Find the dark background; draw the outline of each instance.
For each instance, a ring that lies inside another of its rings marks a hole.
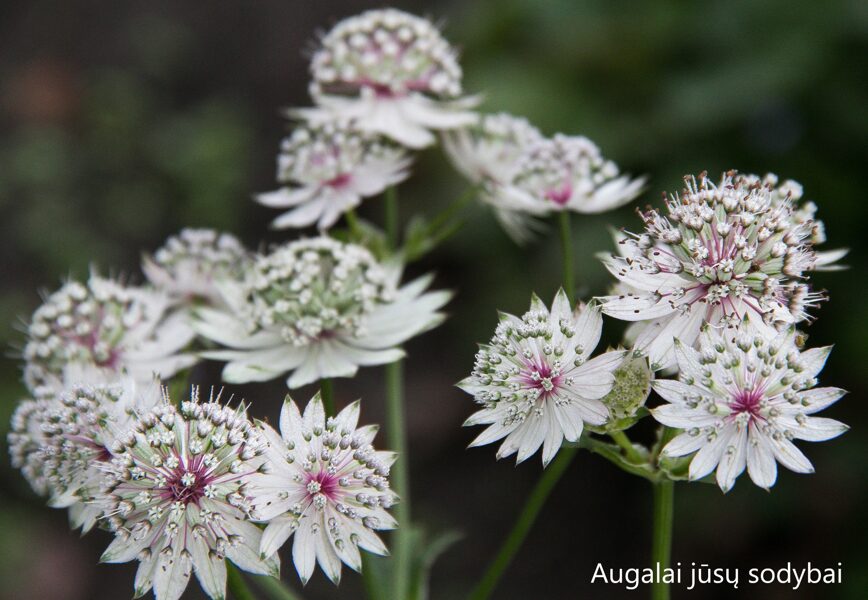
[[[650,176],[649,190],[639,203],[656,202],[661,191],[679,189],[682,174],[733,168],[797,179],[819,206],[833,247],[851,247],[848,272],[816,275],[815,284],[831,293],[809,330],[812,345],[837,345],[820,380],[852,392],[827,414],[851,424],[853,430],[829,444],[801,444],[818,471],[809,477],[782,470],[771,494],[758,489],[744,476],[726,497],[713,485],[678,485],[674,560],[733,567],[844,564],[844,585],[791,591],[784,586],[674,592],[676,598],[868,598],[868,478],[864,364],[868,355],[865,211],[868,80],[868,3],[852,0],[657,2],[500,0],[396,4],[444,22],[447,37],[462,49],[466,91],[486,94],[485,110],[523,113],[547,132],[586,133],[627,171]],[[307,56],[316,32],[375,3],[342,1],[175,1],[128,2],[5,0],[0,7],[0,315],[0,334],[11,358],[0,365],[0,429],[24,392],[14,354],[22,341],[21,323],[39,303],[38,290],[54,290],[66,276],[84,277],[90,265],[137,280],[139,255],[185,225],[224,228],[253,246],[287,237],[264,232],[274,212],[250,202],[251,192],[273,189],[275,152],[286,128],[278,109],[307,103]],[[451,386],[472,368],[476,342],[488,340],[496,323],[495,309],[523,312],[532,290],[550,299],[560,280],[556,235],[521,250],[510,243],[487,212],[477,208],[468,226],[413,271],[437,270],[439,286],[458,290],[447,324],[409,344],[407,392],[414,515],[431,530],[455,529],[466,536],[435,565],[432,599],[462,598],[495,550],[541,470],[538,455],[520,466],[494,460],[495,448],[463,449],[476,433],[459,426],[474,408],[470,398]],[[645,566],[650,556],[650,488],[585,453],[569,469],[494,597],[500,599],[642,598],[647,592],[589,585],[594,566]],[[110,538],[101,531],[82,538],[67,529],[65,513],[43,507],[3,453],[0,501],[0,597],[21,599],[93,600],[131,597],[134,565],[97,566],[97,559]],[[466,187],[436,148],[421,153],[414,178],[400,188],[402,212],[433,214]],[[611,248],[605,225],[639,227],[630,208],[612,214],[576,219],[579,278],[585,296],[603,293],[610,279],[592,254]],[[382,369],[372,368],[336,385],[339,404],[364,396],[363,421],[383,422]],[[305,599],[360,598],[360,578],[347,571],[338,591],[317,574],[305,591]],[[255,415],[275,418],[283,391],[280,382],[245,389]],[[378,221],[382,202],[370,200],[361,215]],[[623,324],[607,320],[606,340],[616,342]],[[298,585],[288,552],[284,553],[284,578]],[[201,382],[219,383],[213,366],[196,373]],[[187,597],[199,597],[198,585],[191,584]]]

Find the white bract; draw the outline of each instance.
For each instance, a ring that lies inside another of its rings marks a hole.
[[[429,130],[447,130],[465,126],[474,122],[477,116],[469,110],[478,102],[475,98],[461,97],[461,70],[457,62],[456,53],[433,24],[426,20],[396,9],[369,10],[342,21],[324,36],[312,59],[310,93],[318,107],[292,111],[316,124],[337,119],[351,119],[360,129],[384,135],[410,148],[421,148],[433,144],[436,138]]]
[[[504,113],[481,115],[479,122],[468,127],[448,132],[443,135],[443,147],[455,168],[473,183],[481,187],[479,198],[494,208],[496,217],[510,237],[519,243],[528,242],[541,228],[541,224],[525,211],[517,210],[512,202],[504,206],[502,188],[511,183],[519,167],[522,154],[527,148],[543,140],[542,133],[524,118]]]
[[[403,148],[372,133],[361,130],[348,123],[330,122],[314,126],[301,125],[283,142],[278,161],[278,180],[287,186],[275,191],[257,195],[257,202],[273,208],[291,208],[271,222],[274,228],[306,227],[316,223],[320,230],[329,229],[342,214],[358,206],[363,198],[376,195],[406,178],[411,160]]]
[[[152,256],[144,256],[142,270],[154,287],[165,293],[177,304],[188,304],[196,301],[214,304],[221,300],[214,282],[224,279],[237,279],[249,264],[249,253],[235,236],[210,229],[199,229],[185,228],[179,234],[171,236]]]
[[[529,311],[521,318],[504,313],[489,344],[480,346],[472,375],[457,385],[485,407],[467,419],[465,425],[489,425],[470,445],[485,445],[505,438],[497,454],[497,459],[517,453],[517,461],[522,462],[543,446],[542,458],[545,466],[550,462],[565,439],[570,442],[578,441],[585,423],[602,426],[609,417],[609,410],[600,400],[611,390],[615,380],[614,372],[621,364],[625,352],[618,349],[590,358],[599,341],[602,329],[602,316],[597,305],[579,305],[573,310],[563,289],[556,295],[551,311],[534,295]]]
[[[195,335],[182,314],[165,315],[170,302],[166,294],[152,290],[125,286],[115,281],[92,274],[86,284],[71,281],[50,296],[34,313],[27,331],[28,339],[23,352],[26,361],[25,381],[31,390],[48,385],[61,390],[63,371],[70,365],[98,368],[108,375],[127,373],[142,382],[149,382],[155,374],[165,379],[196,362],[196,356],[181,353]]]
[[[253,573],[279,576],[279,557],[261,558],[259,552],[261,530],[252,521],[254,499],[246,480],[261,467],[265,445],[260,432],[248,419],[242,406],[233,410],[214,399],[201,403],[195,388],[191,400],[182,402],[180,410],[166,403],[141,416],[111,449],[114,455],[105,474],[106,519],[116,537],[101,557],[103,562],[118,563],[138,559],[140,563],[135,580],[136,598],[153,588],[157,600],[177,600],[183,594],[193,570],[207,596],[216,599],[225,599],[227,557],[240,568]]]
[[[450,298],[449,292],[425,292],[432,277],[422,277],[402,287],[396,287],[401,270],[383,267],[366,248],[325,237],[293,241],[257,258],[245,282],[224,284],[222,288],[228,310],[199,309],[194,327],[200,335],[228,348],[202,353],[207,358],[228,361],[223,371],[223,381],[234,383],[270,380],[292,371],[286,385],[294,388],[325,378],[354,376],[359,367],[393,362],[405,354],[398,346],[410,338],[439,324],[445,316],[438,311]]]
[[[622,175],[614,162],[603,157],[598,146],[586,137],[557,134],[553,138],[543,139],[525,148],[511,182],[499,189],[497,200],[503,207],[535,215],[546,215],[553,212],[570,211],[587,214],[606,212],[619,207],[633,200],[641,193],[645,182],[644,178],[632,179],[628,176]]]
[[[717,483],[724,492],[728,491],[745,468],[755,485],[768,489],[776,482],[778,462],[797,473],[813,473],[813,466],[791,440],[822,441],[836,437],[847,430],[847,426],[835,420],[810,416],[828,407],[845,394],[844,390],[829,387],[817,388],[817,375],[822,369],[832,348],[826,347],[799,352],[795,342],[796,331],[793,327],[773,338],[766,337],[764,328],[758,328],[748,318],[737,330],[707,327],[701,337],[699,351],[677,342],[676,352],[680,380],[656,380],[652,387],[669,403],[652,410],[653,415],[661,424],[684,430],[663,448],[663,455],[675,457],[696,453],[690,462],[689,475],[691,480],[701,479],[716,469]]]
[[[718,326],[736,326],[746,314],[753,315],[755,325],[764,328],[767,336],[773,336],[777,328],[808,319],[807,311],[822,298],[804,282],[804,275],[815,266],[816,259],[812,247],[812,222],[795,220],[791,201],[754,176],[742,176],[728,171],[717,185],[705,176],[686,178],[686,188],[682,193],[673,195],[666,204],[667,216],[653,209],[642,214],[646,228],[643,234],[629,234],[618,240],[620,255],[603,257],[603,262],[611,273],[627,287],[619,294],[603,297],[603,312],[618,319],[647,322],[636,338],[635,349],[647,354],[654,370],[675,366],[674,339],[679,338],[683,344],[694,345],[703,322]]]
[[[250,479],[257,499],[254,506],[259,518],[268,522],[261,541],[262,556],[272,556],[293,535],[292,557],[297,571],[304,584],[309,580],[317,562],[332,582],[339,583],[342,562],[359,572],[362,567],[360,549],[381,555],[389,553],[375,531],[395,528],[397,524],[387,511],[397,499],[389,487],[388,472],[397,455],[391,452],[375,451],[371,445],[378,428],[374,426],[358,427],[359,401],[352,403],[334,417],[327,418],[318,393],[307,405],[303,417],[294,402],[287,397],[280,416],[280,435],[267,424],[260,424],[270,445],[265,455],[271,469]]]

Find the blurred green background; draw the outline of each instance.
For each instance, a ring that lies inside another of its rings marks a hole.
[[[843,564],[844,584],[791,591],[784,586],[693,591],[700,598],[868,598],[868,481],[864,362],[868,357],[868,279],[865,271],[868,116],[868,3],[860,0],[688,1],[468,1],[395,3],[399,7],[443,21],[447,37],[462,49],[466,91],[485,93],[485,110],[523,113],[545,131],[587,134],[627,171],[651,178],[641,204],[657,202],[661,191],[679,189],[682,174],[735,168],[800,180],[827,226],[831,247],[850,246],[849,272],[816,275],[815,284],[831,293],[809,329],[812,344],[836,346],[821,380],[852,392],[827,414],[851,424],[853,430],[831,443],[803,446],[818,471],[807,478],[783,470],[771,494],[753,487],[745,476],[727,497],[706,484],[678,485],[674,560],[732,567]],[[39,303],[39,290],[54,290],[65,276],[84,276],[90,266],[137,281],[139,256],[185,225],[231,230],[252,246],[286,238],[266,231],[274,212],[250,202],[250,193],[274,188],[275,152],[287,127],[278,114],[283,106],[307,104],[307,56],[316,34],[340,18],[377,4],[359,1],[180,1],[126,2],[5,0],[0,7],[0,315],[0,335],[10,357],[0,365],[0,430],[24,392],[15,355],[22,342],[21,323]],[[465,535],[434,567],[433,600],[458,599],[484,569],[541,469],[537,457],[518,467],[494,461],[494,448],[463,449],[476,433],[459,427],[473,409],[472,400],[451,386],[471,370],[476,342],[490,338],[497,309],[523,312],[532,290],[550,298],[559,283],[558,245],[554,235],[524,249],[512,245],[484,209],[478,207],[463,230],[413,270],[437,270],[439,285],[458,290],[445,326],[410,343],[407,384],[415,515],[431,530],[454,529]],[[590,586],[594,566],[644,566],[650,552],[650,492],[648,486],[584,454],[571,467],[494,597],[499,599],[636,598],[648,593]],[[94,600],[131,597],[133,566],[97,566],[108,536],[100,531],[83,538],[67,529],[64,513],[44,507],[9,464],[3,451],[0,499],[0,598]],[[420,154],[414,179],[401,186],[402,212],[433,214],[466,187],[436,148]],[[584,295],[603,293],[610,279],[592,254],[611,248],[606,225],[639,227],[630,208],[575,220],[579,276]],[[364,396],[363,421],[383,419],[381,369],[368,369],[357,379],[337,382],[339,404]],[[304,592],[307,599],[360,597],[360,578],[347,575],[337,592],[318,574]],[[283,391],[280,384],[244,389],[256,415],[275,417]],[[362,209],[363,217],[380,219],[381,203],[372,199]],[[606,340],[618,341],[623,324],[607,320]],[[201,382],[219,382],[213,364],[196,373]],[[297,585],[287,554],[283,577]],[[187,597],[200,597],[193,584]]]

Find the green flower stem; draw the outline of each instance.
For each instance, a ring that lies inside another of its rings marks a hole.
[[[397,248],[399,243],[399,212],[397,188],[391,185],[385,192],[385,213],[384,217],[387,240],[389,247],[393,250]]]
[[[353,233],[358,233],[360,230],[360,225],[357,214],[354,209],[349,209],[344,215],[348,225],[350,229]]]
[[[636,464],[645,463],[645,459],[641,454],[634,446],[626,434],[622,431],[608,433],[609,435],[618,445],[623,451],[625,456],[629,462]]]
[[[389,448],[398,454],[398,459],[390,471],[391,486],[399,497],[399,501],[395,508],[395,516],[399,525],[394,537],[393,559],[395,563],[393,573],[393,589],[396,598],[405,598],[409,590],[411,562],[410,529],[411,519],[407,441],[403,397],[403,364],[400,360],[386,366],[386,392],[387,428]]]
[[[671,552],[674,512],[674,481],[663,479],[653,485],[653,497],[654,501],[653,520],[652,568],[658,562],[661,570],[671,567]],[[669,583],[655,582],[652,586],[652,600],[669,600],[670,596]]]
[[[575,286],[573,263],[572,240],[572,231],[569,211],[565,210],[559,213],[560,233],[562,252],[563,284],[564,289],[571,304],[574,302]]]
[[[488,567],[481,580],[468,597],[468,600],[485,600],[490,596],[528,534],[544,504],[554,487],[573,460],[577,453],[577,447],[562,447],[554,460],[545,469],[541,477],[531,492],[515,524],[495,557]]]
[[[442,235],[441,231],[445,226],[447,231],[453,227],[446,227],[455,215],[459,214],[477,195],[481,187],[475,185],[470,187],[457,198],[453,201],[441,212],[431,220],[428,227],[429,235],[435,239]]]
[[[267,594],[272,600],[301,600],[301,597],[292,592],[280,579],[265,575],[267,576],[257,576],[251,577],[257,586]]]
[[[226,562],[227,574],[227,581],[229,590],[235,600],[257,600],[245,582],[239,570],[234,564],[227,560]]]
[[[320,382],[320,393],[324,408],[327,417],[336,415],[334,400],[334,394],[333,383],[331,379],[322,379]]]

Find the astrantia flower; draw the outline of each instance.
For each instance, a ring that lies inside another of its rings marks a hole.
[[[10,455],[10,462],[13,468],[19,469],[33,490],[40,496],[46,496],[50,491],[49,482],[45,475],[45,464],[42,451],[47,443],[47,436],[43,428],[44,416],[56,407],[56,403],[51,396],[38,396],[33,399],[27,399],[20,401],[12,415],[7,441]],[[47,388],[43,388],[43,392],[48,392]]]
[[[410,148],[420,148],[433,144],[436,139],[429,130],[451,129],[468,125],[475,121],[476,115],[468,110],[478,102],[475,98],[461,98],[461,70],[457,62],[456,53],[433,24],[426,20],[395,9],[369,10],[342,21],[323,37],[312,59],[310,92],[318,108],[295,111],[300,115],[316,122],[351,118],[361,129],[385,135]]]
[[[271,225],[276,228],[306,227],[315,223],[320,230],[330,228],[342,214],[360,204],[362,198],[376,195],[405,179],[408,174],[407,169],[411,160],[403,148],[374,134],[362,131],[346,123],[331,122],[316,126],[299,126],[292,135],[284,140],[278,162],[278,180],[287,186],[273,192],[257,195],[257,201],[272,208],[293,208],[275,219]]]
[[[481,116],[479,122],[468,127],[448,132],[443,137],[444,148],[455,168],[473,183],[482,186],[480,199],[493,206],[497,218],[508,234],[518,243],[527,242],[540,228],[540,224],[525,212],[503,206],[501,188],[511,183],[519,166],[519,160],[525,150],[544,139],[539,130],[523,118],[504,113]]]
[[[230,349],[202,353],[206,358],[229,361],[222,372],[224,381],[235,383],[270,380],[291,371],[287,386],[295,388],[322,378],[354,376],[358,367],[392,362],[405,355],[398,346],[415,335],[438,325],[445,316],[437,310],[449,300],[448,292],[424,292],[432,277],[422,277],[397,289],[398,269],[386,269],[365,248],[324,237],[296,241],[279,247],[269,254],[259,256],[245,281],[222,286],[228,310],[200,309],[194,326],[201,335]]]
[[[666,204],[667,217],[652,209],[642,215],[647,230],[641,235],[630,234],[619,241],[620,256],[605,257],[603,261],[610,272],[632,291],[604,297],[603,312],[619,319],[648,322],[636,339],[635,347],[648,355],[653,368],[658,369],[675,366],[674,337],[689,346],[696,341],[702,323],[736,326],[746,314],[753,315],[755,324],[765,328],[767,336],[773,336],[776,327],[805,320],[807,309],[816,305],[822,296],[811,291],[802,276],[816,264],[811,239],[811,223],[795,221],[791,200],[780,197],[770,184],[763,184],[754,176],[744,177],[729,171],[717,185],[704,176],[686,178],[687,188],[679,195],[673,195]]]
[[[846,432],[846,425],[831,419],[808,416],[827,408],[846,393],[838,388],[815,388],[817,374],[822,370],[831,348],[817,348],[799,352],[794,341],[794,327],[772,339],[749,319],[737,330],[707,328],[701,337],[699,352],[679,342],[675,348],[681,380],[656,380],[653,387],[668,403],[652,411],[655,418],[664,425],[684,430],[663,449],[663,456],[683,456],[696,452],[690,464],[689,475],[692,480],[703,478],[716,468],[716,480],[724,492],[728,491],[745,468],[756,485],[768,489],[776,482],[777,462],[798,473],[813,473],[813,466],[791,440],[824,441]]]
[[[292,557],[297,571],[304,584],[310,579],[317,561],[327,577],[337,584],[340,579],[342,562],[359,572],[362,566],[359,548],[384,556],[388,550],[374,531],[396,528],[397,524],[387,511],[397,499],[389,487],[389,468],[397,456],[391,452],[375,451],[371,445],[378,429],[375,425],[358,428],[359,402],[351,403],[335,417],[326,418],[319,393],[308,403],[303,416],[291,398],[285,401],[280,418],[280,435],[267,424],[261,424],[270,445],[266,455],[271,469],[266,473],[255,475],[250,484],[257,497],[254,507],[260,519],[268,521],[261,543],[262,556],[271,556],[293,535]]]
[[[106,467],[112,456],[111,452],[120,434],[130,427],[136,416],[157,406],[161,398],[160,387],[157,381],[142,386],[128,376],[114,383],[96,382],[87,383],[92,377],[73,376],[66,379],[79,381],[60,394],[51,405],[43,408],[40,418],[45,436],[40,453],[44,464],[43,468],[51,493],[49,504],[55,508],[69,508],[71,525],[87,533],[103,513],[99,497]]]
[[[260,468],[265,445],[261,434],[248,419],[242,406],[232,410],[216,401],[200,402],[195,391],[191,400],[183,402],[179,410],[166,403],[143,415],[112,449],[115,455],[106,471],[107,520],[116,537],[102,556],[102,562],[118,563],[138,559],[140,563],[135,580],[135,591],[137,598],[153,588],[157,600],[176,600],[183,594],[193,570],[205,592],[213,599],[225,599],[226,557],[245,571],[278,576],[279,557],[260,558],[261,529],[251,521],[253,501],[245,480]]]
[[[619,367],[624,356],[624,351],[611,351],[590,359],[599,341],[602,329],[602,317],[597,305],[580,305],[573,309],[562,289],[557,295],[550,310],[534,295],[529,312],[521,318],[503,313],[491,343],[480,347],[472,375],[457,385],[485,407],[470,417],[464,425],[489,425],[470,445],[475,446],[491,443],[506,437],[497,454],[498,459],[517,452],[517,461],[522,462],[541,447],[544,466],[551,461],[564,440],[574,442],[579,439],[585,423],[602,426],[610,415],[601,399],[613,388],[615,370]]]
[[[27,331],[28,340],[24,349],[26,384],[33,390],[42,385],[61,385],[63,371],[71,364],[102,369],[108,373],[128,373],[139,381],[149,382],[154,374],[168,378],[178,371],[195,363],[196,357],[178,353],[193,339],[194,333],[181,314],[165,316],[169,301],[168,296],[156,291],[125,286],[115,281],[92,274],[86,284],[71,281],[49,297],[34,313]]]
[[[193,301],[202,301],[213,304],[219,302],[220,295],[215,286],[215,282],[224,279],[234,279],[239,277],[249,262],[249,254],[235,236],[210,229],[197,229],[185,228],[177,235],[169,237],[163,246],[151,256],[146,256],[143,260],[142,268],[149,281],[159,290],[167,294],[174,303],[189,303]]]
[[[599,213],[619,207],[635,199],[641,192],[644,185],[644,178],[634,179],[620,173],[615,163],[603,157],[597,145],[585,137],[556,134],[553,138],[540,141],[526,148],[510,185],[502,187],[498,195],[498,200],[504,207],[537,215],[568,210],[581,213]]]

